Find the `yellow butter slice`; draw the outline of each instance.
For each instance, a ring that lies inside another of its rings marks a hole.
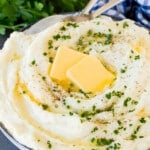
[[[104,87],[109,86],[113,81],[115,77],[111,72],[106,69],[100,61],[99,59],[94,56],[86,56],[76,64],[69,69],[68,68],[67,75],[68,79],[69,79],[76,85],[81,89],[86,92],[90,92],[94,93],[100,91],[104,89]]]
[[[50,76],[50,77],[59,81],[65,81],[67,80],[66,73],[67,70],[79,61],[84,57],[86,56],[86,55],[80,52],[74,50],[70,48],[66,47],[62,46],[64,47],[60,47],[57,52],[51,69]]]

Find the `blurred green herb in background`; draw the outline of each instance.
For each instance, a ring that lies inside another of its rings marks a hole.
[[[84,8],[88,0],[0,0],[0,34],[3,35],[9,30],[18,30],[22,28],[26,27],[31,24],[42,18],[47,17],[47,16],[59,13],[69,12],[78,11]]]

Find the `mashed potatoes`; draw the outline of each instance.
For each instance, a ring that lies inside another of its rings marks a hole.
[[[103,17],[89,21],[80,23],[64,22],[60,22],[35,35],[26,35],[23,33],[14,32],[6,42],[0,54],[0,120],[17,141],[30,148],[37,150],[51,149],[56,150],[101,150],[105,149],[110,150],[126,150],[130,148],[132,150],[147,150],[150,146],[150,98],[150,35],[146,29],[136,26],[131,20],[124,20],[117,23],[108,17]],[[61,46],[66,46],[86,54],[96,56],[110,70],[116,74],[116,79],[111,87],[106,88],[102,91],[94,95],[80,90],[73,90],[72,85],[62,85],[57,83],[50,78],[50,72],[57,50]]]

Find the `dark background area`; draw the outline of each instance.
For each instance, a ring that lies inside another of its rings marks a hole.
[[[14,146],[0,131],[0,150],[20,150]]]

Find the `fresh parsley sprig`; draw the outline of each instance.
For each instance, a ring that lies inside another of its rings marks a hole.
[[[0,34],[3,35],[9,30],[19,30],[22,28],[26,27],[31,24],[42,18],[46,17],[53,14],[60,13],[77,11],[81,10],[85,6],[88,1],[89,0],[81,0],[83,1],[77,0],[0,0]]]

